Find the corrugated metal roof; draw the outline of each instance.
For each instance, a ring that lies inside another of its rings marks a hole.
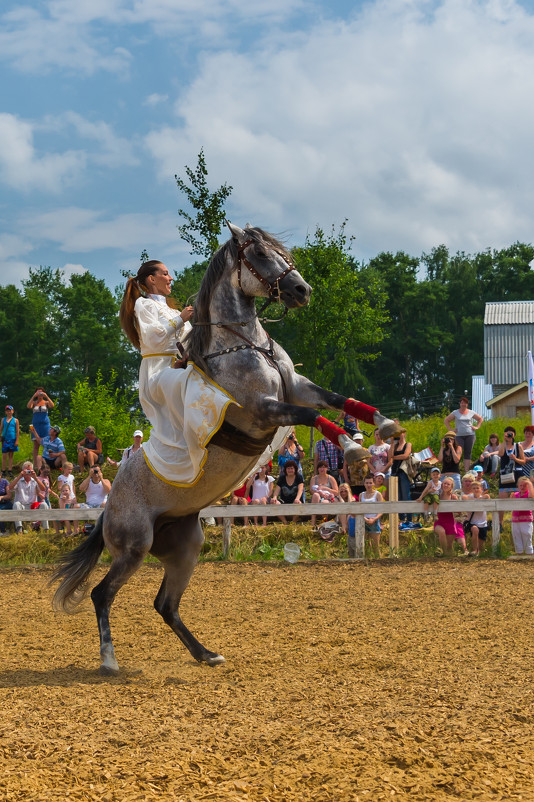
[[[523,324],[534,323],[534,301],[513,301],[509,302],[486,302],[485,309],[484,325]]]
[[[493,390],[492,385],[486,384],[483,375],[473,375],[472,378],[471,409],[477,413],[486,420],[492,419],[493,411],[486,406],[486,402],[491,400],[493,396]]]

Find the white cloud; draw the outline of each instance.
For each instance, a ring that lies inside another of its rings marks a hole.
[[[88,160],[96,164],[114,168],[122,166],[136,166],[140,161],[134,154],[134,149],[132,141],[116,135],[110,125],[103,121],[91,121],[72,111],[67,111],[55,118],[47,117],[40,127],[57,130],[72,127],[80,138],[96,142],[99,147],[99,151],[93,151],[88,154]]]
[[[162,103],[166,103],[169,98],[167,94],[162,94],[154,93],[148,96],[147,96],[143,103],[143,105],[154,107]]]
[[[89,269],[80,264],[74,264],[66,263],[60,270],[65,284],[69,284],[70,280],[73,275],[83,275]]]
[[[346,216],[358,234],[357,249],[373,253],[378,249],[402,247],[417,252],[443,242],[455,247],[474,250],[532,238],[531,214],[534,198],[531,147],[534,131],[534,110],[528,99],[534,95],[534,17],[513,0],[444,0],[438,4],[421,0],[376,0],[347,23],[321,23],[305,37],[297,34],[266,42],[252,54],[208,53],[196,80],[175,105],[180,124],[152,131],[145,140],[162,179],[194,163],[201,146],[205,148],[210,184],[232,183],[234,215],[279,230],[342,221]]]
[[[85,155],[80,152],[69,150],[63,153],[50,153],[39,156],[34,146],[34,125],[11,114],[0,113],[0,179],[13,188],[24,191],[36,187],[43,191],[57,192],[67,183],[74,181],[78,173],[85,166]]]

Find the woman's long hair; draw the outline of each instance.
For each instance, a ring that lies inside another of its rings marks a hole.
[[[157,260],[150,260],[142,264],[135,277],[130,277],[127,281],[120,309],[119,316],[121,326],[128,338],[137,349],[140,349],[139,335],[135,323],[134,309],[137,298],[148,295],[148,290],[145,283],[148,277],[155,274],[158,269],[164,264]],[[167,304],[173,308],[177,308],[173,299],[167,299]]]

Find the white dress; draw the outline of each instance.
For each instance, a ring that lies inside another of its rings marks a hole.
[[[176,343],[192,328],[189,323],[184,323],[179,312],[168,307],[164,296],[152,295],[148,298],[140,297],[135,304],[135,322],[139,336],[142,359],[139,376],[139,398],[143,410],[153,427],[148,442],[143,445],[143,452],[150,469],[163,480],[177,486],[192,486],[200,479],[207,456],[206,445],[222,424],[227,407],[232,403],[238,404],[233,397],[213,382],[199,369],[191,363],[184,369],[172,368],[178,351]]]

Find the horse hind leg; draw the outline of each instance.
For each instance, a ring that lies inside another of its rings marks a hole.
[[[119,665],[116,659],[111,634],[109,619],[110,608],[118,591],[139,568],[148,552],[148,547],[144,549],[130,549],[115,557],[109,571],[101,582],[92,590],[91,595],[96,614],[100,639],[100,652],[101,662],[99,673],[103,676],[117,675],[119,669]]]
[[[165,572],[163,580],[154,602],[155,609],[187,648],[196,661],[214,666],[224,663],[224,656],[205,648],[192,634],[184,624],[179,614],[180,601],[188,585],[197,562],[204,540],[204,536],[198,520],[198,516],[194,515],[164,524],[155,536],[151,552],[163,563]]]

